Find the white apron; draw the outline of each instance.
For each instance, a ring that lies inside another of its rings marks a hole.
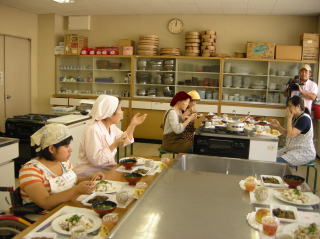
[[[77,180],[77,176],[74,172],[74,171],[70,169],[68,170],[64,164],[66,163],[61,163],[62,170],[63,172],[61,176],[59,176],[50,171],[46,166],[38,162],[37,166],[43,170],[49,182],[51,190],[51,194],[53,194],[65,191],[71,188],[76,184]]]
[[[307,114],[303,113],[294,121],[293,126],[295,125],[299,118],[303,116],[307,116],[311,121],[311,126],[309,131],[305,134],[300,134],[297,136],[293,138],[287,138],[285,147],[283,149],[279,150],[277,157],[281,157],[286,160],[286,161],[292,165],[296,166],[303,165],[315,159],[316,155],[316,152],[313,141],[313,129],[311,117]]]

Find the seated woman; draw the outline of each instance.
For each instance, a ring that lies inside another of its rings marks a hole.
[[[166,112],[164,119],[164,128],[162,145],[163,149],[171,152],[180,153],[191,152],[193,142],[186,139],[183,134],[188,124],[194,120],[198,114],[192,112],[184,121],[182,118],[182,112],[185,112],[189,104],[191,98],[192,97],[185,92],[181,91],[176,94],[173,98],[170,103],[171,109]]]
[[[189,94],[191,98],[188,106],[187,109],[182,115],[183,120],[189,117],[192,113],[196,113],[196,105],[199,100],[200,102],[200,96],[196,90],[191,90],[193,91],[188,92],[188,96]],[[184,132],[183,133],[185,139],[193,143],[194,133],[196,129],[195,130],[194,121],[193,119],[186,127]]]
[[[88,125],[82,137],[80,144],[78,164],[75,170],[79,175],[85,176],[91,173],[99,171],[102,168],[106,169],[116,165],[115,157],[117,152],[117,147],[124,146],[133,143],[133,135],[135,127],[143,123],[146,118],[146,114],[142,115],[138,113],[134,115],[128,127],[125,132],[121,131],[116,125],[123,117],[123,112],[121,108],[119,100],[117,97],[106,95],[100,95],[93,106],[91,113],[92,117],[92,121]]]
[[[79,180],[77,176],[72,169],[71,163],[69,160],[72,150],[70,146],[70,141],[73,140],[69,130],[65,125],[59,124],[47,124],[31,136],[31,144],[32,146],[36,145],[39,156],[27,162],[20,170],[19,176],[20,186],[20,191],[24,204],[30,203],[34,203],[40,207],[49,210],[54,208],[60,204],[74,199],[83,194],[87,194],[92,192],[94,184],[90,181],[86,181],[84,180],[97,179],[104,179],[104,173],[97,173],[86,179]]]
[[[294,96],[288,99],[286,111],[287,119],[287,127],[285,128],[281,126],[279,122],[275,119],[271,120],[271,126],[277,129],[284,135],[286,135],[286,144],[284,148],[278,151],[278,155],[277,162],[285,162],[295,166],[303,165],[315,159],[316,153],[313,141],[313,130],[312,121],[307,108],[304,107],[304,99],[298,96]]]

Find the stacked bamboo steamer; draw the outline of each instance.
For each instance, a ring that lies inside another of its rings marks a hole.
[[[180,49],[178,48],[161,48],[160,51],[160,55],[173,56],[179,56],[180,54]]]
[[[185,37],[185,55],[188,56],[199,56],[200,52],[200,44],[201,42],[200,37],[200,33],[198,32],[186,32]]]
[[[140,36],[138,45],[137,50],[138,55],[151,56],[158,55],[159,43],[159,36],[152,34],[150,35],[142,35]]]
[[[201,33],[201,56],[206,57],[215,56],[216,48],[216,32],[213,30],[207,30]]]

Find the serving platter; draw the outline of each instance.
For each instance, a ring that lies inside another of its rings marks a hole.
[[[60,226],[61,223],[67,219],[75,215],[82,216],[89,220],[92,224],[92,226],[88,229],[85,230],[86,233],[91,233],[99,229],[101,225],[101,219],[97,216],[94,215],[81,212],[82,213],[72,213],[64,214],[58,217],[53,220],[51,225],[53,230],[58,233],[65,235],[71,235],[71,230],[68,231],[64,229]]]
[[[281,191],[275,190],[273,192],[274,197],[275,197],[279,200],[284,202],[287,203],[294,205],[301,206],[312,206],[320,203],[320,198],[316,195],[310,192],[301,192],[309,197],[309,201],[305,203],[301,203],[290,201],[282,197]]]
[[[277,235],[277,238],[294,238],[294,233],[299,227],[300,226],[308,226],[312,223],[298,222],[297,223],[293,223],[287,224],[279,228],[279,229],[276,235]],[[320,228],[320,222],[315,222],[317,225],[318,231]],[[306,237],[304,238],[308,238],[310,237]],[[319,238],[318,236],[317,238]]]

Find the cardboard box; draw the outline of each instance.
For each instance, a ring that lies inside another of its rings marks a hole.
[[[64,36],[65,54],[66,55],[80,55],[82,48],[84,48],[88,47],[88,38],[86,37],[75,34],[69,34]]]
[[[119,47],[119,54],[122,55],[123,55],[123,47],[126,46],[130,46],[134,47],[135,46],[135,42],[132,40],[126,39],[122,39],[124,40],[119,40],[117,43],[117,44]]]
[[[319,48],[319,34],[305,33],[301,35],[301,43],[303,47],[308,47]]]
[[[302,46],[296,45],[276,45],[276,55],[275,59],[290,60],[301,60],[302,50]]]
[[[302,60],[318,60],[319,56],[319,48],[309,47],[303,47],[302,54]]]
[[[247,58],[260,59],[274,59],[275,47],[275,43],[257,42],[248,42],[247,45]]]

